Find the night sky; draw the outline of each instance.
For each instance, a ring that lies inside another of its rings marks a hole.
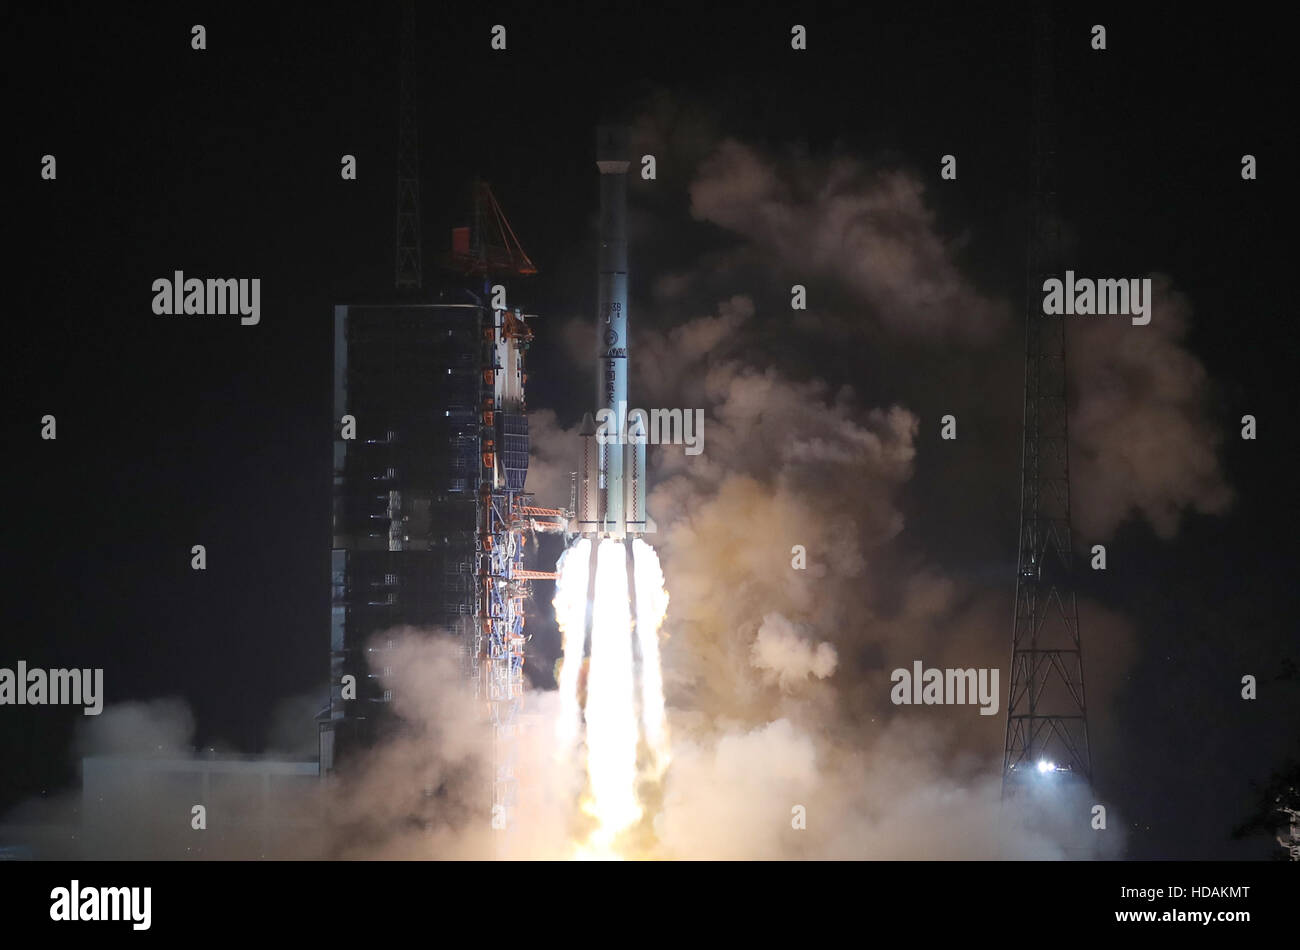
[[[193,707],[198,744],[260,752],[278,702],[323,687],[328,668],[332,306],[393,299],[398,5],[45,5],[4,14],[8,88],[5,209],[11,261],[4,347],[7,500],[0,666],[104,667],[108,703],[180,695]],[[1226,515],[1186,514],[1172,541],[1131,519],[1110,541],[1116,567],[1081,579],[1081,590],[1143,631],[1112,709],[1123,742],[1095,746],[1099,780],[1130,822],[1129,858],[1266,857],[1268,848],[1229,839],[1271,772],[1300,756],[1294,485],[1295,354],[1292,227],[1283,221],[1283,181],[1291,174],[1289,40],[1275,22],[1164,4],[1075,6],[1059,16],[1060,212],[1078,241],[1077,270],[1098,275],[1169,273],[1194,306],[1186,344],[1213,382],[1208,413],[1225,431],[1220,464],[1236,498]],[[726,134],[762,148],[849,153],[919,169],[940,229],[963,237],[957,262],[968,281],[1010,304],[1015,335],[1022,331],[1028,109],[1028,6],[757,4],[727,13],[656,3],[628,13],[609,5],[420,6],[420,138],[426,287],[452,226],[464,223],[469,180],[487,178],[540,274],[514,293],[539,319],[530,368],[529,407],[552,409],[567,427],[586,409],[591,377],[577,376],[558,336],[562,321],[593,312],[595,181],[591,129],[606,119],[632,119],[663,96],[712,116]],[[1005,594],[1007,641],[1015,583],[1020,401],[980,390],[961,366],[982,356],[972,348],[914,409],[1004,422],[967,450],[1003,459],[998,476],[965,483],[950,465],[921,456],[905,494],[909,547],[926,550],[950,572]],[[72,741],[80,709],[0,707],[0,810],[76,783]],[[189,276],[261,277],[261,325],[243,328],[236,317],[155,317],[150,283],[179,269]],[[899,398],[848,344],[785,357],[785,372],[852,384],[868,406]],[[696,223],[633,263],[633,300],[648,293],[656,272],[726,241]],[[631,197],[689,215],[685,188]],[[753,360],[785,346],[771,322],[748,343]],[[1261,699],[1248,705],[1236,697],[1243,672],[1259,676]],[[959,155],[959,180],[939,183],[939,155]],[[893,372],[927,372],[899,343]],[[790,24],[808,26],[809,51],[789,50]],[[508,52],[488,49],[492,24],[508,25]],[[1088,49],[1090,24],[1107,25],[1108,50]],[[1241,154],[1258,156],[1259,181],[1240,180]],[[1242,413],[1259,418],[1257,441],[1237,438]],[[208,571],[190,571],[190,545],[207,545]],[[340,180],[339,157],[357,156],[359,180]],[[40,417],[57,416],[58,441],[39,440]],[[58,180],[40,180],[40,156],[56,155]],[[191,24],[207,26],[207,50],[190,49]],[[976,531],[952,528],[974,507]]]

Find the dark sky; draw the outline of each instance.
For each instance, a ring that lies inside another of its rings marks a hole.
[[[388,300],[392,293],[398,8],[395,4],[158,5],[51,4],[4,14],[8,81],[5,215],[12,254],[4,347],[7,482],[0,665],[104,667],[110,702],[179,694],[194,707],[200,739],[257,752],[277,701],[321,685],[327,672],[332,304]],[[1187,343],[1217,383],[1218,418],[1260,417],[1260,440],[1242,444],[1230,423],[1223,463],[1238,500],[1228,517],[1190,517],[1173,544],[1136,525],[1120,532],[1130,565],[1093,594],[1149,631],[1115,713],[1125,724],[1125,746],[1100,752],[1125,813],[1136,818],[1131,857],[1224,857],[1243,853],[1224,839],[1250,806],[1250,784],[1297,754],[1296,677],[1278,680],[1282,656],[1296,660],[1292,227],[1283,223],[1282,184],[1294,155],[1286,33],[1258,16],[1196,14],[1188,4],[1090,4],[1062,14],[1060,67],[1061,213],[1077,231],[1091,272],[1174,274],[1198,313]],[[726,132],[753,143],[886,155],[929,169],[945,151],[960,155],[960,183],[931,197],[944,224],[976,233],[961,262],[976,284],[1015,300],[1022,291],[1028,97],[1027,5],[828,5],[759,3],[716,14],[679,6],[443,4],[420,10],[420,126],[426,272],[460,218],[470,177],[487,177],[541,274],[528,288],[528,309],[564,317],[592,309],[592,126],[635,111],[657,90],[726,117]],[[71,781],[72,710],[0,708],[0,808]],[[260,276],[262,324],[243,328],[236,319],[163,319],[151,313],[151,281],[181,268],[191,276]],[[532,357],[530,405],[556,409],[567,425],[584,396],[544,318]],[[1010,621],[1017,490],[1012,480],[988,501],[1006,563],[965,563],[966,572],[1004,573]],[[1238,670],[1258,670],[1264,690],[1290,693],[1224,722]],[[853,358],[837,351],[807,371],[853,381]],[[811,50],[797,58],[787,49],[791,22],[808,25]],[[488,50],[489,28],[499,21],[509,28],[509,52]],[[913,490],[943,511],[943,494],[921,473]],[[1260,181],[1239,181],[1242,153],[1259,155]],[[1088,50],[1087,28],[1107,24],[1109,50]],[[42,414],[58,416],[58,442],[38,440]],[[339,157],[357,155],[359,181],[340,181]],[[189,547],[207,545],[208,572],[189,570]],[[57,156],[58,181],[39,180],[40,156]],[[190,50],[191,24],[207,26],[207,51]],[[941,531],[939,513],[917,531]]]

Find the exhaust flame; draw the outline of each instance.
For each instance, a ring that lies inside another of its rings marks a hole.
[[[660,662],[658,632],[666,613],[669,597],[657,555],[652,546],[639,539],[633,541],[634,569],[634,586],[637,607],[636,634],[641,660],[642,723],[650,755],[650,775],[655,780],[660,779],[669,762],[669,745],[664,706],[662,670]]]
[[[560,753],[566,755],[574,753],[578,738],[579,719],[578,688],[584,651],[586,600],[591,542],[584,538],[562,553],[557,566],[558,577],[553,602],[558,625],[563,635],[562,649],[565,658],[560,671],[559,686],[561,704],[557,730]]]
[[[592,539],[580,539],[561,556],[554,606],[563,637],[564,660],[560,675],[561,709],[557,732],[563,754],[578,754],[580,726],[585,725],[587,794],[581,807],[597,824],[587,840],[576,847],[575,858],[618,858],[617,839],[641,820],[646,809],[638,796],[639,781],[658,781],[669,763],[669,744],[657,634],[669,601],[654,548],[637,538],[630,545],[611,539],[600,540],[592,558]],[[589,638],[590,652],[584,705],[580,698],[581,671]]]
[[[608,539],[599,544],[591,627],[592,632],[585,712],[588,776],[592,794],[592,812],[600,823],[593,841],[600,848],[610,848],[614,837],[642,817],[635,793],[637,738],[637,724],[633,692],[634,685],[630,606],[628,596],[625,547]]]

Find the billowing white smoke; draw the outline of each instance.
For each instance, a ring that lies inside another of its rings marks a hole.
[[[795,163],[783,166],[768,160],[752,148],[733,139],[725,139],[699,169],[690,187],[692,215],[746,237],[752,251],[785,269],[814,278],[828,276],[844,283],[870,305],[879,320],[897,333],[986,339],[1003,326],[1006,311],[974,290],[955,266],[953,248],[938,232],[921,177],[902,169],[873,169],[848,157],[834,160],[821,167]]]
[[[1218,457],[1223,434],[1205,413],[1212,385],[1202,364],[1183,347],[1191,309],[1188,298],[1174,290],[1168,277],[1153,275],[1152,323],[1137,330],[1116,319],[1085,319],[1071,323],[1068,354],[1073,390],[1077,394],[1070,417],[1076,527],[1088,537],[1106,538],[1130,515],[1142,516],[1162,538],[1173,537],[1186,510],[1218,515],[1228,509],[1233,498]]]
[[[751,652],[751,660],[754,667],[767,673],[770,681],[775,681],[788,692],[810,675],[820,679],[828,677],[834,672],[838,659],[835,647],[826,641],[815,646],[804,639],[790,622],[777,613],[764,616]]]

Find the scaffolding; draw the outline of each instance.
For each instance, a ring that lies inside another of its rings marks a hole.
[[[529,450],[524,384],[524,357],[532,336],[527,316],[516,310],[496,310],[484,325],[480,412],[481,453],[477,507],[475,624],[467,651],[477,698],[485,703],[493,734],[492,765],[492,820],[494,829],[506,830],[513,826],[517,807],[517,760],[519,716],[523,703],[525,646],[528,640],[525,605],[534,579],[554,579],[554,572],[524,570],[526,541],[536,532],[564,532],[568,519],[567,511],[532,506],[531,495],[524,490]]]
[[[526,633],[526,604],[534,580],[554,578],[554,573],[524,569],[526,543],[537,533],[562,533],[568,525],[569,511],[535,506],[525,487],[530,453],[526,401],[526,356],[533,339],[532,315],[509,307],[485,309],[480,331],[478,422],[479,464],[476,498],[474,619],[466,651],[477,698],[484,703],[493,734],[492,763],[492,828],[505,831],[513,827],[517,808],[519,721],[523,704]],[[484,281],[484,290],[497,299],[489,282],[532,275],[538,271],[523,250],[487,183],[476,181],[473,190],[473,227],[452,230],[452,251],[445,262],[448,268]]]

